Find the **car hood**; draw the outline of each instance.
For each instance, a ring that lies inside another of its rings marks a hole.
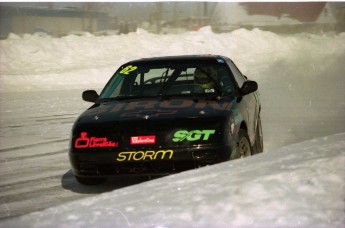
[[[94,105],[82,114],[77,121],[79,123],[96,123],[120,121],[154,120],[189,118],[202,118],[206,117],[208,118],[223,115],[225,110],[230,110],[233,104],[233,100],[219,100],[191,99],[173,99],[163,100],[157,99],[141,100],[135,99],[137,100],[116,101],[106,102]]]

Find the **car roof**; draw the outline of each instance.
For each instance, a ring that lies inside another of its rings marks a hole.
[[[149,63],[178,62],[200,62],[198,61],[205,62],[203,61],[212,62],[219,62],[217,61],[221,59],[223,60],[228,59],[227,57],[219,55],[213,55],[210,54],[206,55],[185,55],[167,56],[153,57],[147,58],[143,58],[131,61],[126,64],[142,64]]]

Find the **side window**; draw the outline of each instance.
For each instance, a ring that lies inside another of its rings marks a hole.
[[[246,80],[238,69],[235,65],[231,60],[227,60],[227,62],[232,72],[239,87],[241,88],[243,84]]]
[[[232,74],[229,69],[224,65],[222,65],[218,67],[218,77],[219,83],[221,86],[224,92],[229,94],[230,93],[234,93],[236,90],[236,85],[232,76]]]

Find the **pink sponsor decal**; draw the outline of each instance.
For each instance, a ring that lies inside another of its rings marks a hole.
[[[87,136],[87,132],[81,132],[81,134],[80,138],[77,138],[75,142],[75,148],[97,148],[114,147],[118,147],[118,142],[114,142],[110,140],[106,137],[89,137]]]
[[[130,139],[130,143],[131,145],[146,144],[155,144],[156,142],[156,136],[152,135],[148,135],[150,136],[132,136]]]

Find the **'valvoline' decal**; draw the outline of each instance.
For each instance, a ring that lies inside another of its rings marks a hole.
[[[149,136],[132,136],[130,139],[130,144],[132,145],[149,144],[155,144],[156,142],[156,136],[152,135],[147,135]]]

